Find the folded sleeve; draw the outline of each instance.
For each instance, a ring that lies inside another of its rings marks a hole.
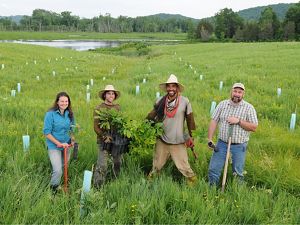
[[[46,135],[50,134],[52,132],[53,124],[53,117],[51,112],[47,112],[44,119],[44,123],[43,134]]]

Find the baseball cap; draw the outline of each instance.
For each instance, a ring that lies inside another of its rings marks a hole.
[[[244,84],[240,83],[235,83],[232,87],[232,89],[236,88],[240,88],[244,90],[245,90]]]

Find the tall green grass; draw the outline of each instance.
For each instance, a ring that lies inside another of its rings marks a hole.
[[[299,159],[300,155],[299,120],[294,131],[289,131],[289,124],[291,113],[296,112],[299,104],[300,48],[299,43],[193,44],[166,46],[152,46],[149,55],[142,57],[125,57],[36,46],[0,43],[0,99],[1,103],[0,150],[0,222],[7,223],[161,223],[300,223],[300,190]],[[118,101],[126,114],[133,119],[142,121],[152,108],[159,83],[166,81],[170,73],[175,73],[186,88],[183,94],[191,100],[197,126],[196,137],[196,150],[200,157],[199,161],[194,161],[190,152],[190,163],[200,179],[194,188],[189,188],[171,161],[166,165],[161,176],[151,182],[145,178],[151,167],[153,149],[147,149],[149,154],[141,157],[125,155],[120,179],[111,179],[100,191],[92,190],[86,200],[87,216],[80,219],[80,190],[85,169],[91,169],[97,158],[96,137],[93,130],[93,108],[101,102],[97,95],[105,85],[111,83],[121,92],[122,96]],[[246,87],[245,99],[254,105],[258,113],[259,125],[257,132],[251,135],[246,162],[246,184],[238,185],[229,172],[227,189],[223,194],[217,189],[211,189],[207,183],[207,173],[209,160],[212,153],[206,146],[207,127],[210,120],[209,110],[211,101],[220,101],[228,97],[232,83],[242,81]],[[63,90],[70,94],[76,119],[82,128],[76,137],[80,144],[79,161],[70,163],[70,195],[60,193],[53,199],[48,186],[51,171],[42,133],[44,113],[53,103],[56,93]],[[22,135],[28,131],[31,138],[30,152],[24,153],[22,147]],[[86,102],[86,86],[91,78],[95,80],[91,89],[91,102]],[[11,89],[15,89],[18,82],[22,85],[21,93],[17,93],[15,98],[10,96]],[[276,91],[278,87],[282,87],[282,95],[278,99]],[[135,96],[135,85],[140,85],[140,94]],[[225,82],[223,89],[219,90],[219,81]],[[199,79],[200,73],[204,76],[204,80]],[[52,76],[52,71],[56,71],[56,77]],[[40,81],[36,80],[36,75],[40,75]],[[5,64],[5,68],[1,70],[1,64]],[[144,77],[147,83],[142,83]]]

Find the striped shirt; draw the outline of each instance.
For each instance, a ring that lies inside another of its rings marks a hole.
[[[228,117],[232,116],[251,123],[258,124],[258,121],[256,111],[253,106],[249,103],[243,100],[239,104],[235,104],[230,100],[224,100],[219,103],[211,118],[219,123],[219,131],[218,138],[225,142],[228,142],[228,137],[229,123],[226,121]],[[247,131],[238,124],[234,124],[233,127],[232,139],[232,143],[243,143],[249,141],[250,131]]]

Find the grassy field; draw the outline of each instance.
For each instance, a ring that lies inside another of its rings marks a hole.
[[[0,150],[0,222],[6,224],[27,224],[88,223],[155,224],[236,223],[267,223],[300,224],[300,124],[298,119],[294,132],[289,130],[289,125],[291,114],[298,111],[297,107],[300,103],[300,60],[300,43],[289,43],[260,43],[192,44],[168,46],[152,46],[148,55],[141,57],[129,57],[101,54],[93,52],[81,52],[37,46],[0,43],[0,99],[1,103]],[[199,161],[194,161],[190,152],[190,163],[200,179],[194,188],[188,187],[172,163],[167,164],[160,177],[151,182],[147,181],[146,176],[151,167],[153,148],[146,149],[147,154],[139,154],[125,155],[121,176],[105,185],[100,191],[92,190],[86,200],[87,215],[81,219],[79,214],[81,189],[84,169],[90,170],[97,157],[96,137],[93,130],[92,110],[100,101],[97,94],[105,85],[111,83],[123,94],[118,101],[127,115],[134,120],[143,120],[152,108],[159,83],[166,81],[170,73],[175,73],[186,88],[184,93],[191,101],[197,124],[196,139],[196,150],[199,155]],[[206,146],[207,129],[210,119],[209,113],[211,101],[218,102],[228,97],[231,85],[240,81],[246,85],[245,99],[254,105],[258,113],[259,125],[257,132],[251,135],[246,162],[246,184],[237,185],[229,170],[228,183],[225,193],[221,193],[219,189],[211,189],[207,182],[207,173],[209,160],[212,153]],[[64,89],[70,94],[76,119],[83,129],[77,134],[77,139],[80,144],[79,160],[70,164],[70,194],[65,196],[62,192],[53,199],[49,190],[50,166],[42,133],[44,113],[53,103],[56,93]],[[22,136],[27,133],[31,136],[30,149],[27,153],[23,153]],[[90,87],[91,101],[86,103],[87,84],[92,78],[95,85]],[[14,97],[10,96],[11,90],[17,88],[17,83],[21,83],[21,92]],[[140,94],[135,96],[135,85],[140,85]],[[282,88],[282,95],[277,97],[277,88]],[[223,89],[219,90],[220,80],[224,84]],[[145,77],[147,83],[142,82]]]
[[[184,33],[112,33],[80,32],[64,32],[60,33],[54,32],[6,32],[0,31],[0,40],[58,40],[132,40],[136,39],[159,40],[186,40],[188,34]]]

